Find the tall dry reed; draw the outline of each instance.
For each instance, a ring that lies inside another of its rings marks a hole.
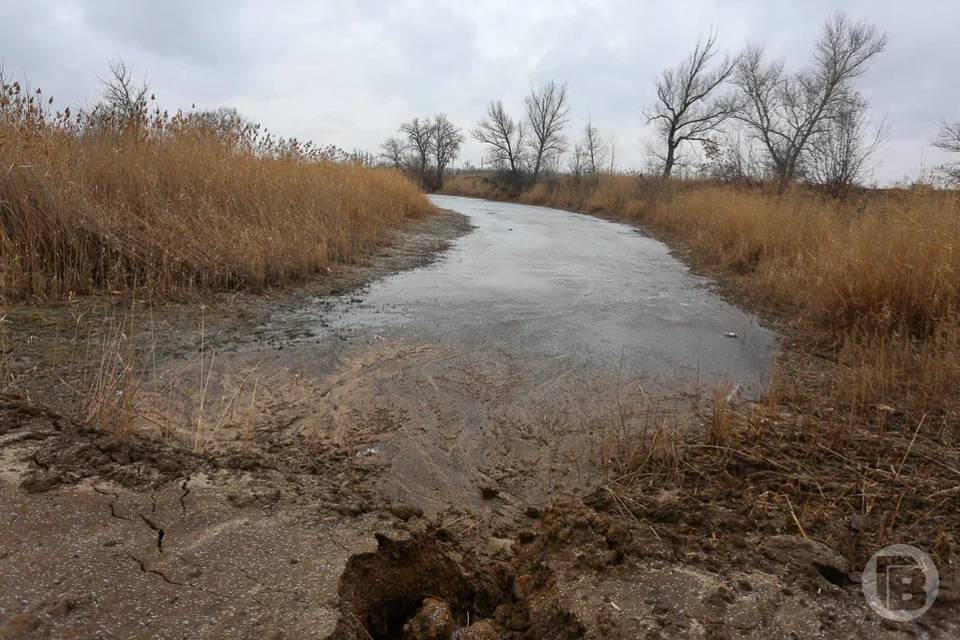
[[[398,172],[332,162],[296,142],[256,137],[258,130],[243,124],[235,136],[225,136],[182,114],[171,116],[156,112],[129,126],[107,126],[82,114],[50,113],[41,94],[25,92],[18,84],[4,86],[0,103],[0,291],[4,297],[54,298],[79,293],[136,288],[160,293],[183,289],[210,290],[263,287],[293,282],[321,272],[332,263],[351,260],[385,241],[389,232],[405,220],[425,215],[433,208],[417,188]]]

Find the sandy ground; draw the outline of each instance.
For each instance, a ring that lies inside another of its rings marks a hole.
[[[639,435],[652,428],[691,422],[701,405],[697,390],[656,379],[674,393],[653,392],[642,365],[627,375],[587,359],[571,362],[550,351],[558,337],[541,327],[577,327],[578,316],[545,321],[521,311],[505,327],[447,332],[442,318],[412,329],[403,319],[413,315],[376,284],[390,274],[457,258],[470,222],[460,214],[447,213],[410,226],[390,248],[360,264],[340,268],[311,289],[260,296],[223,297],[201,312],[192,304],[153,311],[149,370],[137,392],[138,419],[120,433],[68,418],[69,387],[56,381],[79,373],[59,361],[55,377],[43,363],[55,346],[68,341],[69,308],[37,320],[30,310],[11,311],[13,337],[21,343],[14,366],[31,373],[18,395],[7,394],[0,407],[0,579],[0,637],[9,638],[674,638],[871,638],[956,637],[956,601],[949,578],[937,607],[916,624],[887,623],[866,608],[853,568],[834,550],[798,536],[784,513],[770,513],[754,531],[737,525],[746,515],[720,507],[707,513],[688,513],[679,495],[656,495],[657,517],[641,523],[596,500],[596,483]],[[422,269],[400,291],[420,302],[419,318],[452,307]],[[718,534],[705,539],[692,518],[716,520]],[[671,313],[661,322],[686,325],[685,316]],[[533,343],[544,347],[520,353],[512,345]],[[732,348],[721,336],[716,349]]]

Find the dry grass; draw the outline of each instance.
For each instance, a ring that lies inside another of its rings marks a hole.
[[[85,118],[45,112],[39,95],[26,96],[13,84],[5,88],[0,105],[0,292],[7,298],[34,296],[49,299],[80,293],[134,289],[159,293],[265,287],[298,281],[323,272],[332,263],[354,259],[385,241],[389,231],[405,220],[427,214],[433,208],[417,188],[398,172],[334,163],[296,141],[259,137],[256,129],[245,129],[228,138],[197,125],[186,116],[155,113],[145,123],[119,130],[98,126]]]
[[[804,415],[774,410],[766,403],[734,410],[726,408],[720,423],[715,414],[706,417],[705,433],[686,432],[672,442],[678,460],[663,465],[654,455],[640,456],[604,482],[592,498],[608,510],[627,511],[640,520],[654,523],[663,534],[669,529],[704,539],[735,535],[791,533],[828,542],[859,566],[878,548],[894,542],[918,544],[934,552],[944,564],[960,551],[960,541],[954,528],[960,491],[960,450],[955,431],[944,418],[933,421],[926,415],[902,429],[894,417],[886,430],[875,421],[853,420],[840,414]],[[663,521],[663,495],[675,495],[671,519]]]

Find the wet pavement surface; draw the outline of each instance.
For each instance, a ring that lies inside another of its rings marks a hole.
[[[353,296],[326,318],[332,331],[357,338],[371,333],[385,338],[430,342],[467,350],[501,350],[532,361],[563,362],[563,371],[591,370],[638,381],[649,393],[662,396],[707,389],[724,382],[741,388],[744,396],[755,396],[764,386],[775,349],[775,334],[759,325],[757,318],[724,301],[711,288],[711,281],[695,274],[669,254],[666,245],[640,234],[636,228],[554,209],[447,196],[432,196],[435,205],[467,215],[476,229],[459,239],[445,258],[426,268],[401,273],[373,283],[357,305]],[[557,370],[548,366],[545,375]]]

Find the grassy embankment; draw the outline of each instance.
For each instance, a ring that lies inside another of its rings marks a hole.
[[[106,429],[127,429],[143,414],[137,394],[157,340],[151,312],[132,300],[162,301],[173,298],[209,304],[212,293],[288,285],[325,273],[331,265],[357,259],[388,240],[393,229],[434,209],[415,185],[399,172],[331,162],[329,152],[290,139],[279,139],[237,119],[225,122],[184,114],[148,113],[145,103],[133,116],[54,114],[41,94],[10,84],[0,89],[0,301],[7,303],[0,311],[0,390],[54,402],[56,411],[72,412]],[[62,313],[47,313],[43,306],[71,299],[67,321]],[[176,309],[181,316],[199,307],[202,327],[202,305],[194,304]],[[35,305],[35,311],[20,305],[11,313],[14,301]],[[33,329],[52,326],[42,331],[44,337],[33,336]],[[202,417],[204,385],[198,392]],[[205,360],[202,349],[198,356],[202,372]]]
[[[781,197],[759,190],[678,181],[667,185],[630,176],[604,175],[595,180],[544,182],[514,198],[520,202],[590,212],[642,225],[685,252],[693,263],[725,283],[736,297],[775,318],[785,338],[785,350],[774,382],[762,404],[731,410],[720,394],[702,432],[669,439],[662,433],[620,436],[627,451],[603,495],[641,516],[657,511],[650,498],[656,486],[680,487],[691,503],[685,506],[692,513],[734,500],[749,505],[759,527],[762,513],[777,513],[794,532],[833,541],[854,555],[883,541],[914,541],[943,556],[960,547],[952,522],[960,509],[960,201],[960,193],[929,191],[869,192],[840,201],[800,189]],[[445,193],[494,198],[503,195],[481,178],[463,176],[448,179]],[[694,524],[708,534],[724,527],[707,518]]]
[[[203,292],[282,285],[302,280],[323,271],[331,263],[350,260],[383,242],[390,229],[433,210],[426,198],[400,173],[323,161],[310,147],[259,135],[251,129],[223,132],[210,131],[182,116],[155,115],[134,127],[118,131],[39,108],[40,96],[25,96],[12,86],[6,89],[0,113],[0,295],[8,299],[25,298],[56,299],[75,294],[132,290],[160,295],[177,291]]]

